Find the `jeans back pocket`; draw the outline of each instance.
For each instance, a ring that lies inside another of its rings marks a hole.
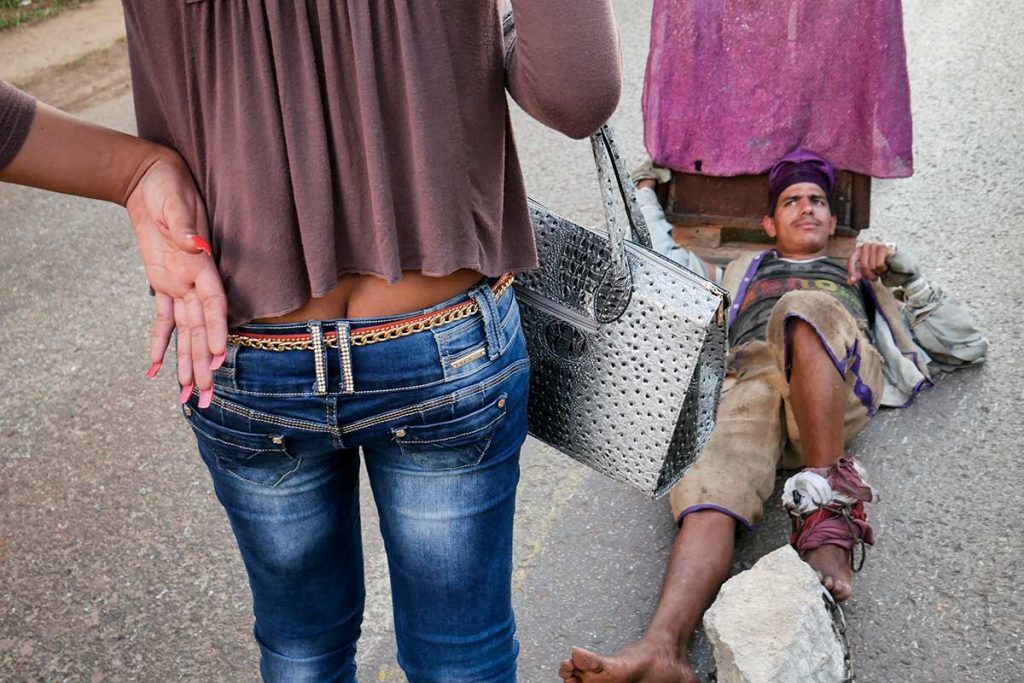
[[[458,469],[479,464],[487,452],[492,440],[506,413],[507,394],[501,394],[483,407],[466,415],[450,420],[422,425],[401,426],[392,429],[393,441],[397,443],[403,455],[424,469],[439,471]]]
[[[221,425],[211,420],[192,407],[185,406],[184,414],[196,436],[200,451],[209,466],[214,467],[250,484],[265,487],[276,487],[299,468],[301,460],[289,453],[284,434],[260,434],[244,432]]]

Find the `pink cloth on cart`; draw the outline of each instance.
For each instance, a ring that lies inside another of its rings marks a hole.
[[[646,148],[656,164],[685,172],[719,176],[763,173],[784,154],[798,147],[814,150],[840,168],[880,178],[908,177],[913,172],[910,100],[900,0],[845,0],[841,3],[807,0],[655,0],[643,102]]]

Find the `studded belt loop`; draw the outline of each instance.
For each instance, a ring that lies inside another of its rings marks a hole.
[[[326,349],[321,322],[313,320],[308,323],[314,356],[314,360],[316,377],[316,395],[326,395],[328,386],[327,380]]]
[[[351,394],[355,392],[352,366],[351,351],[351,339],[350,324],[346,321],[339,321],[336,326],[337,334],[336,336],[343,383],[342,390],[342,394]]]
[[[483,286],[472,289],[469,294],[473,301],[477,304],[482,320],[485,332],[488,358],[492,361],[498,357],[504,345],[503,333],[494,295],[489,287]]]

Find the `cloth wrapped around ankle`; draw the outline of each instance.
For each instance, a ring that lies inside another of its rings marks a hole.
[[[858,543],[874,544],[873,530],[867,522],[864,504],[873,500],[873,489],[863,481],[864,471],[851,455],[839,459],[834,466],[826,468],[807,468],[792,477],[784,484],[783,505],[793,519],[793,531],[790,536],[790,544],[801,554],[831,543],[851,551]]]

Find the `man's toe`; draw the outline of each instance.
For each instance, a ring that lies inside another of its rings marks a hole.
[[[571,681],[576,671],[576,669],[571,659],[567,659],[560,662],[559,673],[560,677],[567,681]]]
[[[604,664],[600,657],[590,651],[577,647],[573,647],[571,653],[571,663],[579,670],[583,672],[596,673],[600,673],[604,671]]]

